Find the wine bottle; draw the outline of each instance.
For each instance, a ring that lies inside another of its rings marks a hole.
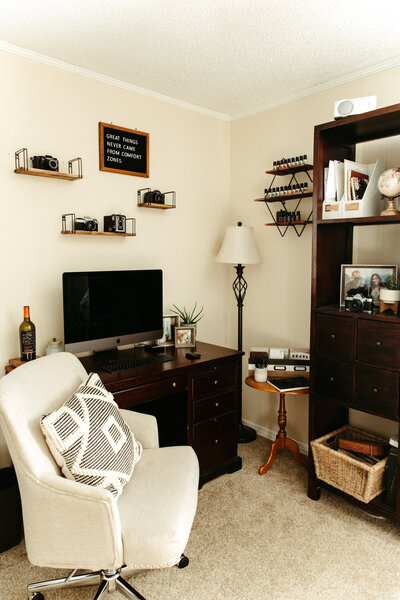
[[[32,360],[36,358],[36,329],[34,324],[30,319],[30,310],[29,306],[24,306],[24,320],[21,324],[19,328],[20,341],[21,361],[28,361]]]

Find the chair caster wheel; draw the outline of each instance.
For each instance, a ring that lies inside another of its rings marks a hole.
[[[178,566],[181,569],[187,567],[189,563],[189,559],[183,554],[182,554],[179,561]]]

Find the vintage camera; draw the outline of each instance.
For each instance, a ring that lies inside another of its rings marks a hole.
[[[367,297],[365,288],[356,288],[348,291],[348,295],[344,300],[345,306],[345,310],[351,312],[364,312],[372,314],[373,310],[373,302],[372,298]]]
[[[147,191],[144,195],[144,202],[146,203],[163,204],[165,203],[165,195],[158,190],[154,190],[152,191]]]
[[[35,168],[53,171],[59,171],[59,160],[49,155],[39,156],[32,156],[32,164],[33,168]]]
[[[86,216],[81,218],[77,217],[75,219],[75,230],[78,231],[98,231],[98,220]]]
[[[126,216],[118,214],[112,214],[114,215],[104,216],[104,231],[107,232],[126,233]]]

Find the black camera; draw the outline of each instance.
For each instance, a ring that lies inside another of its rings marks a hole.
[[[360,288],[350,289],[347,296],[344,300],[345,306],[345,310],[351,312],[363,312],[372,314],[373,310],[373,302],[372,298],[367,297],[366,287],[362,287]]]
[[[114,215],[104,216],[104,231],[107,232],[126,233],[126,216],[118,214],[112,214]]]
[[[76,217],[75,220],[75,231],[98,231],[98,223],[97,219],[93,219],[89,217],[81,217],[83,218]]]
[[[147,191],[144,195],[144,202],[146,203],[163,204],[165,203],[165,195],[158,190],[154,190],[152,191]]]
[[[32,164],[33,168],[35,168],[53,171],[59,171],[59,160],[49,155],[38,156],[32,156]]]

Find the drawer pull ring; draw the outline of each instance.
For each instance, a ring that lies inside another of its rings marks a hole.
[[[175,383],[177,382],[173,382],[172,385],[173,388],[175,388],[177,384]]]
[[[381,341],[377,341],[376,344],[376,346],[381,346],[382,342]]]
[[[215,402],[215,407],[219,407],[220,405],[220,403],[219,402]]]
[[[330,336],[332,340],[336,338],[336,335],[335,334],[331,334]]]

